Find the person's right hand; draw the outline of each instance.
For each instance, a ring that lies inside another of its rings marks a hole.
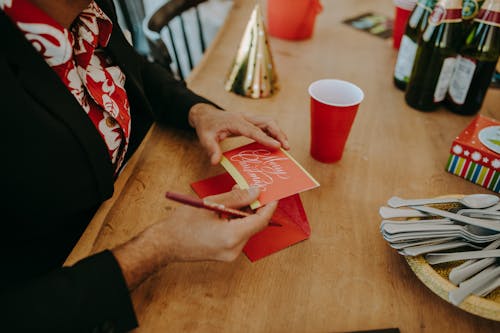
[[[249,238],[254,234],[267,226],[278,203],[273,202],[257,210],[255,214],[247,217],[228,220],[221,217],[216,212],[185,206],[180,206],[166,219],[152,225],[134,239],[113,250],[116,257],[121,267],[129,288],[132,289],[151,274],[171,262],[180,261],[197,261],[208,260],[231,261],[237,258]],[[248,205],[257,199],[259,194],[259,189],[242,190],[233,188],[233,191],[206,198],[212,202],[219,203],[231,208],[240,208]]]
[[[196,131],[201,144],[209,154],[212,165],[219,164],[222,157],[222,151],[219,143],[230,136],[244,136],[254,140],[265,146],[275,150],[281,147],[286,150],[290,149],[289,143],[286,135],[273,118],[267,115],[260,115],[247,112],[229,111],[221,111],[210,104],[202,103],[198,103],[193,106],[189,113],[189,123]]]

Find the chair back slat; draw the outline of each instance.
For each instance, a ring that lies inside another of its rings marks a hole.
[[[174,72],[180,79],[184,79],[188,73],[193,69],[195,62],[193,56],[194,45],[189,42],[196,38],[202,54],[206,48],[200,14],[197,6],[208,0],[170,0],[145,18],[143,22],[143,27],[146,36],[150,44],[152,60],[164,65],[168,62],[168,68],[171,70],[170,64],[173,60],[175,69]],[[189,31],[183,15],[189,10],[194,10],[194,18],[196,22],[195,33],[190,28]],[[169,53],[169,48],[163,44],[161,33],[164,28],[168,31],[168,39],[170,51],[174,57],[169,56],[163,59],[157,57],[165,57],[165,52]],[[184,48],[186,55],[186,59],[180,59],[180,55]],[[181,29],[175,29],[178,23]],[[173,36],[179,32],[179,36]],[[188,70],[184,69],[188,66]],[[187,60],[187,63],[182,60]]]
[[[187,55],[189,64],[189,68],[191,71],[194,66],[189,44],[186,31],[184,19],[182,13],[180,16],[179,14],[181,28],[182,34],[183,39]]]
[[[184,80],[184,76],[181,69],[180,62],[176,46],[175,47],[174,37],[172,31],[172,29],[167,26],[167,28],[166,26],[168,32],[172,47],[172,49],[174,56],[175,63],[177,67],[177,73],[180,79],[183,80]],[[170,64],[167,65],[170,66]]]
[[[205,40],[203,30],[201,23],[201,20],[198,7],[195,7],[196,19],[197,17],[198,32],[200,37],[200,41],[203,54],[204,53],[206,49]]]

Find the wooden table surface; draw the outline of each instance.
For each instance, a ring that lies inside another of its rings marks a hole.
[[[417,279],[403,258],[387,245],[380,235],[378,209],[393,195],[411,198],[436,196],[455,193],[488,193],[488,190],[444,171],[452,141],[474,117],[458,116],[444,109],[429,113],[416,112],[404,103],[404,94],[393,86],[392,73],[397,53],[391,46],[391,40],[380,39],[342,24],[342,20],[369,11],[393,16],[393,3],[388,0],[365,1],[361,0],[323,1],[324,10],[318,17],[313,39],[297,42],[269,38],[279,79],[280,91],[269,99],[252,100],[224,91],[225,78],[255,2],[236,0],[224,26],[204,59],[188,80],[191,88],[229,110],[246,110],[275,116],[289,136],[292,154],[321,184],[320,188],[300,194],[313,231],[309,239],[252,264],[243,254],[233,263],[204,262],[171,264],[146,281],[132,295],[140,325],[136,332],[334,332],[392,327],[399,327],[402,332],[500,332],[500,324],[468,313],[451,305],[434,294]],[[103,205],[68,259],[67,264],[105,248],[111,248],[129,239],[154,222],[169,215],[178,204],[163,199],[166,189],[192,194],[189,183],[224,172],[221,166],[212,166],[194,136],[179,131],[155,127],[117,181],[115,195]],[[338,78],[354,82],[365,91],[365,99],[361,105],[341,161],[334,164],[321,164],[309,156],[309,100],[307,88],[310,83],[320,78]],[[490,90],[480,113],[500,120],[500,90]],[[231,138],[222,145],[230,149],[246,141]]]

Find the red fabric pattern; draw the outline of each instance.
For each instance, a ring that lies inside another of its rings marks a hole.
[[[108,147],[109,154],[116,171],[119,170],[126,152],[130,135],[130,109],[126,92],[124,88],[125,76],[118,66],[114,66],[103,50],[108,44],[113,25],[111,21],[93,0],[72,24],[70,31],[64,28],[47,14],[27,0],[5,0],[0,2],[0,8],[5,12],[24,34],[26,38],[58,75],[88,115]]]

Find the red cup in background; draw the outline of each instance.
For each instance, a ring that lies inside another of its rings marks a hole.
[[[393,45],[394,49],[399,49],[402,37],[404,33],[408,19],[410,15],[411,11],[403,8],[397,7],[395,7],[396,9],[394,24],[393,31]]]
[[[311,37],[313,33],[316,16],[322,11],[322,6],[319,0],[268,0],[267,7],[267,31],[272,36],[284,39],[297,40],[307,39]]]
[[[393,31],[393,49],[399,49],[402,37],[405,31],[408,19],[416,4],[416,0],[394,0],[395,8],[395,15]]]
[[[310,102],[311,130],[310,154],[315,159],[321,162],[328,163],[339,161],[342,157],[345,145],[360,104],[364,97],[363,91],[355,85],[347,81],[332,79],[324,79],[313,82],[309,87]]]

